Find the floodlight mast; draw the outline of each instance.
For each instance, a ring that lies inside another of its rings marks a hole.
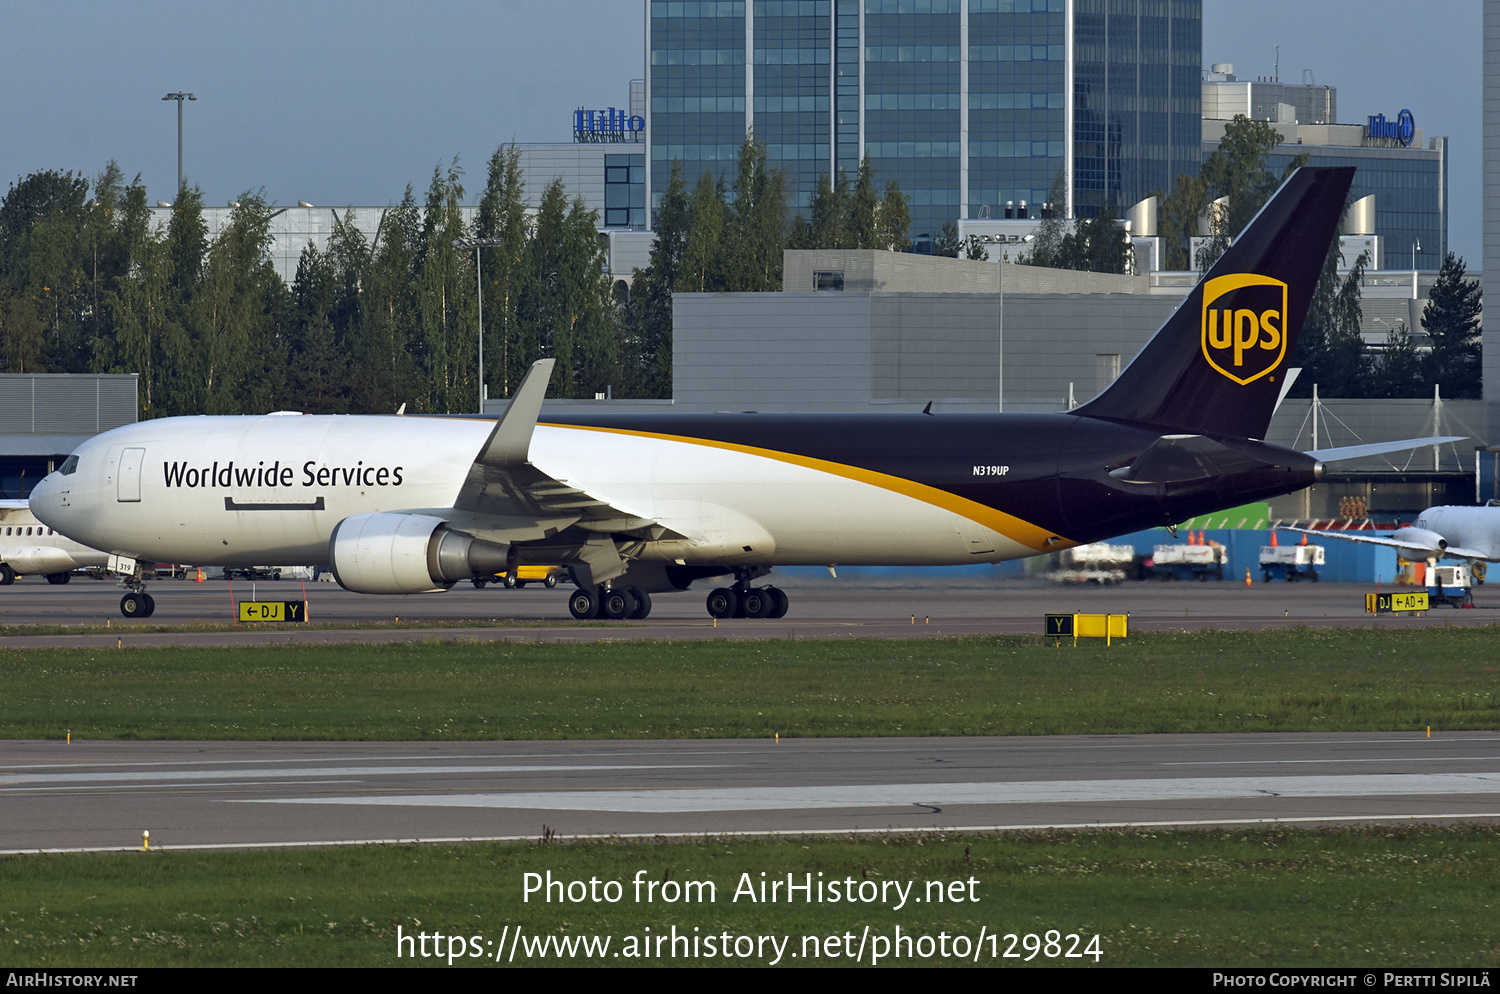
[[[162,100],[177,100],[178,112],[178,182],[177,193],[174,197],[174,203],[179,199],[184,184],[183,159],[183,100],[197,100],[194,94],[177,91],[178,92],[165,94]]]
[[[476,286],[478,306],[478,414],[484,415],[485,393],[483,347],[482,279],[480,269],[480,256],[479,249],[486,247],[498,247],[504,245],[504,240],[497,238],[461,238],[452,240],[451,244],[456,249],[462,250],[471,248],[475,251],[476,269]]]

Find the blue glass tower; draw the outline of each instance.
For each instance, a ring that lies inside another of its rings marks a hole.
[[[646,11],[648,62],[648,182],[654,209],[669,182],[671,162],[680,161],[689,187],[706,170],[731,181],[737,149],[748,131],[766,145],[771,162],[785,173],[793,208],[805,208],[821,174],[854,173],[867,153],[882,184],[895,179],[911,201],[914,234],[937,231],[943,223],[965,217],[1002,216],[1006,206],[1056,201],[1058,211],[1089,217],[1106,208],[1120,212],[1201,163],[1201,0],[647,0]]]

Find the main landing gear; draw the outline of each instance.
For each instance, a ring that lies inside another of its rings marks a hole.
[[[779,619],[785,616],[789,608],[789,596],[776,587],[751,588],[747,580],[739,580],[731,588],[717,588],[708,595],[706,605],[709,614],[715,618]]]
[[[650,594],[635,587],[599,587],[575,589],[569,600],[569,610],[576,619],[641,620],[648,616],[652,607]]]

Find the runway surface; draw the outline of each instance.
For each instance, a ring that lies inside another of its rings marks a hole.
[[[845,740],[496,743],[0,743],[0,851],[138,848],[146,830],[153,848],[244,847],[539,837],[546,827],[562,837],[1013,829],[1065,826],[1500,820],[1500,733],[1475,731],[1429,738],[1398,733],[1096,736]]]
[[[65,586],[51,586],[34,577],[0,589],[0,624],[80,626],[77,633],[0,637],[0,647],[21,648],[71,646],[192,644],[197,645],[417,640],[436,637],[493,640],[714,639],[865,637],[914,638],[1003,633],[1041,633],[1043,614],[1057,612],[1129,613],[1131,630],[1276,629],[1303,625],[1409,627],[1500,623],[1500,588],[1477,587],[1473,611],[1438,606],[1423,616],[1364,614],[1364,595],[1374,587],[1337,584],[1130,583],[1114,587],[1059,587],[1012,581],[987,586],[916,580],[905,586],[800,577],[782,584],[792,597],[791,611],[784,620],[711,620],[703,607],[709,587],[699,583],[690,591],[655,595],[652,617],[640,622],[575,622],[567,612],[567,589],[477,590],[465,585],[443,594],[386,597],[350,593],[332,584],[289,581],[250,583],[162,581],[150,587],[158,609],[148,622],[119,617],[120,590],[108,582],[79,579]],[[149,626],[232,622],[235,600],[302,600],[305,593],[312,622],[357,626],[400,619],[419,628],[333,631],[294,625],[242,627],[230,632],[149,633]],[[496,621],[507,627],[440,628],[435,626]]]

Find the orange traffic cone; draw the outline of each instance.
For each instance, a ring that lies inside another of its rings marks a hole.
[[[196,573],[196,583],[203,583],[205,579],[204,573],[202,567],[198,567]]]
[[[1270,547],[1279,547],[1277,535],[1277,531],[1273,529],[1271,532],[1270,541]]]
[[[1305,546],[1309,544],[1307,534],[1303,533],[1299,545]]]
[[[1247,566],[1245,574],[1245,579],[1244,583],[1247,588],[1251,587],[1253,583],[1251,575],[1251,570]]]

